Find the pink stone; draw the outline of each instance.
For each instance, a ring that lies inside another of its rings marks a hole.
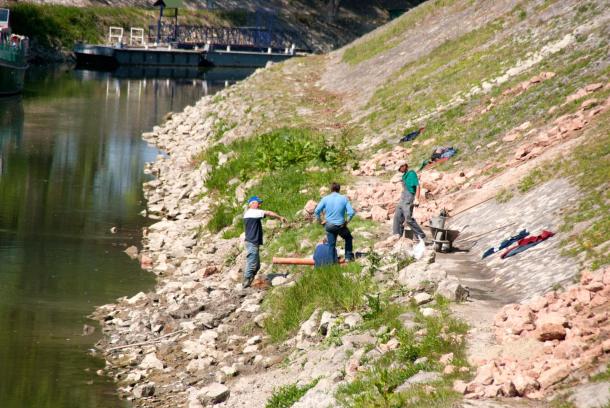
[[[453,353],[449,353],[444,355],[443,355],[439,358],[439,362],[444,365],[446,365],[453,361],[454,355]]]
[[[585,87],[586,92],[594,92],[602,88],[603,88],[604,84],[602,83],[592,83],[594,84],[590,84]]]
[[[541,373],[538,381],[542,389],[546,389],[555,384],[561,381],[567,377],[570,373],[570,366],[568,362],[559,362],[547,370]]]
[[[536,338],[540,341],[545,341],[558,339],[559,340],[566,338],[566,331],[563,326],[551,323],[545,323],[537,327],[536,332]]]
[[[308,200],[304,207],[305,212],[306,212],[311,215],[312,214],[313,214],[315,209],[317,205],[317,202],[313,200]]]
[[[458,393],[463,395],[464,394],[466,393],[467,386],[468,386],[464,381],[460,380],[456,380],[453,384],[453,390]]]
[[[387,220],[387,211],[382,208],[382,207],[378,206],[374,206],[371,210],[371,215],[373,220],[378,222],[382,222]]]
[[[528,393],[535,391],[540,387],[539,383],[534,379],[526,375],[519,373],[513,377],[512,382],[514,385],[516,392],[520,397]]]
[[[490,385],[493,381],[493,370],[497,367],[493,361],[489,363],[479,367],[477,371],[477,374],[473,382],[484,385]]]

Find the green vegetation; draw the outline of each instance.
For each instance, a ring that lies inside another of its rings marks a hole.
[[[271,316],[265,320],[264,328],[273,341],[280,341],[287,338],[304,320],[308,319],[316,308],[334,312],[353,311],[362,306],[364,295],[372,286],[370,276],[362,276],[360,264],[354,262],[344,266],[335,265],[327,267],[310,269],[303,273],[293,286],[274,289],[266,298],[264,302],[265,309],[271,312]]]
[[[294,384],[287,385],[276,389],[266,404],[264,408],[289,408],[301,398],[304,396],[307,391],[315,386],[318,382],[317,379],[303,386],[299,387],[298,385]]]
[[[284,128],[248,139],[240,139],[228,145],[218,144],[193,158],[196,165],[204,161],[215,167],[206,183],[212,194],[219,198],[220,204],[214,209],[213,220],[208,226],[211,232],[217,232],[231,224],[236,216],[242,209],[242,203],[231,204],[237,186],[252,180],[258,180],[246,193],[246,197],[252,194],[260,195],[265,201],[265,207],[292,219],[308,200],[319,196],[318,188],[343,179],[335,174],[337,169],[342,167],[353,159],[353,154],[346,142],[340,139],[336,144],[326,141],[323,135],[308,129]],[[225,164],[219,166],[218,155],[231,151],[232,155]],[[228,236],[234,236],[236,232],[228,232]]]
[[[27,3],[18,3],[10,6],[11,12],[11,23],[13,30],[17,33],[26,35],[39,42],[42,46],[71,48],[76,41],[84,41],[94,43],[102,41],[106,38],[109,26],[130,27],[140,27],[146,30],[151,22],[155,20],[159,11],[155,9],[142,9],[131,7],[80,7],[56,5],[43,5]],[[179,17],[180,22],[186,24],[221,25],[237,25],[244,24],[246,20],[246,12],[240,12],[213,10],[190,10],[187,15]]]
[[[383,52],[395,47],[401,42],[403,33],[410,28],[426,19],[430,15],[442,8],[452,7],[456,0],[429,0],[408,12],[388,25],[385,29],[373,36],[352,46],[345,51],[342,58],[343,62],[354,65],[370,59]]]
[[[610,381],[610,366],[607,366],[606,370],[605,371],[595,375],[591,377],[591,381],[597,382],[606,381]]]
[[[451,390],[452,381],[457,378],[465,378],[465,373],[457,373],[443,377],[438,381],[433,383],[435,391],[427,392],[422,385],[415,385],[405,392],[395,393],[395,389],[407,379],[421,370],[438,371],[443,368],[437,362],[439,355],[454,352],[453,366],[467,366],[465,355],[465,343],[462,336],[468,331],[466,325],[450,316],[447,300],[437,296],[434,306],[440,313],[440,317],[430,318],[423,317],[415,305],[398,305],[383,300],[374,312],[365,316],[366,320],[363,327],[374,328],[383,325],[396,331],[396,335],[400,342],[399,348],[387,353],[372,363],[372,367],[357,376],[354,381],[340,388],[336,397],[344,407],[401,407],[405,406],[416,407],[451,407],[461,397]],[[415,317],[415,321],[426,333],[422,336],[417,336],[414,330],[406,330],[398,319],[399,314],[410,311]],[[419,364],[414,364],[419,357],[427,357],[429,361]]]
[[[496,197],[496,201],[499,203],[505,203],[509,201],[513,196],[513,192],[509,189],[504,188],[497,193]]]
[[[513,144],[503,143],[488,147],[488,143],[495,142],[508,131],[528,121],[535,127],[551,122],[557,117],[575,111],[582,101],[575,101],[569,104],[562,105],[566,97],[587,84],[598,81],[610,74],[610,69],[600,63],[606,58],[608,50],[607,46],[591,49],[588,42],[576,44],[571,52],[559,53],[547,57],[535,71],[527,71],[502,85],[493,89],[490,96],[475,97],[469,101],[458,104],[441,112],[426,123],[426,132],[418,140],[424,141],[433,136],[435,145],[454,146],[458,148],[460,160],[467,165],[491,159],[498,161],[512,153]],[[538,84],[517,96],[505,96],[501,93],[542,71],[552,71],[556,73],[555,77]],[[434,106],[436,100],[429,93],[420,95],[416,98],[403,97],[399,85],[394,92],[389,85],[385,97],[392,104],[404,104],[416,99],[418,105]],[[410,156],[415,163],[430,156],[431,148],[421,143],[414,147]],[[379,114],[373,113],[369,118],[374,126],[384,127],[398,117],[393,114],[386,124],[379,121],[388,114],[382,106]],[[496,49],[491,47],[486,50],[491,65],[503,60],[501,55],[495,55]],[[410,113],[405,113],[401,118],[417,118],[421,112],[415,110]],[[481,110],[489,105],[491,97],[495,98],[493,108],[481,114]],[[436,49],[426,61],[435,61]],[[442,76],[437,83],[443,84],[445,80],[444,74],[434,73]],[[549,113],[549,107],[558,106],[554,112]],[[608,95],[604,92],[599,92],[599,97],[603,98]],[[600,29],[597,35],[605,35],[604,29]],[[405,82],[404,86],[408,88],[413,84]],[[414,84],[420,75],[415,76]],[[460,64],[467,60],[467,55]],[[397,95],[393,98],[392,91]]]

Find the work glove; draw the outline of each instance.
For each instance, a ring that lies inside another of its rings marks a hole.
[[[415,207],[419,207],[419,200],[415,199],[417,200],[414,200],[413,204]]]

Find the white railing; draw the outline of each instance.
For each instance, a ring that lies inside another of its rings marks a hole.
[[[143,46],[145,45],[144,34],[144,29],[131,27],[130,30],[130,45],[133,46]]]
[[[123,40],[123,28],[121,27],[115,27],[111,26],[110,28],[109,26],[109,34],[108,38],[109,44],[122,44]]]

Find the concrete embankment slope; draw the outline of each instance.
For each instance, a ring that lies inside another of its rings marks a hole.
[[[582,405],[583,392],[573,386],[588,381],[601,389],[607,387],[609,278],[608,271],[608,164],[610,94],[608,62],[609,13],[603,1],[520,1],[477,2],[429,1],[394,22],[329,55],[296,59],[258,71],[250,78],[175,115],[143,137],[168,152],[146,169],[158,178],[144,185],[150,214],[157,219],[144,238],[140,262],[159,276],[157,288],[97,309],[107,335],[100,345],[124,396],[133,399],[135,406],[355,406],[555,406],[559,403]],[[342,182],[359,215],[350,225],[358,249],[371,255],[349,266],[322,272],[272,268],[268,262],[273,255],[309,255],[324,232],[311,222],[311,208],[334,179]],[[457,155],[428,165],[419,172],[423,195],[414,215],[422,225],[444,208],[457,215],[448,222],[463,233],[455,244],[462,252],[436,255],[430,250],[416,263],[410,257],[411,241],[390,236],[390,220],[401,191],[397,163],[407,161],[415,168],[438,147],[455,147]],[[239,282],[244,263],[240,218],[246,196],[264,195],[268,208],[288,217],[290,226],[266,220],[261,274],[276,274],[272,286],[260,279],[258,288],[243,290]],[[482,252],[526,228],[535,236],[547,228],[556,235],[520,254],[503,260],[497,254],[482,260]],[[416,139],[397,146],[405,131],[426,127]],[[451,308],[471,326],[455,319]],[[505,304],[525,300],[527,305]]]

